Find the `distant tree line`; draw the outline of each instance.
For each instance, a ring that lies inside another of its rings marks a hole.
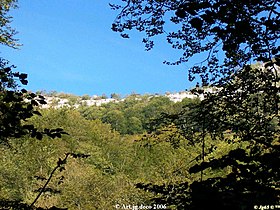
[[[111,125],[113,129],[114,129],[122,134],[140,134],[144,132],[148,132],[154,129],[153,120],[158,119],[163,114],[172,114],[177,113],[187,104],[192,103],[196,103],[200,100],[196,99],[194,100],[185,98],[182,102],[176,103],[172,102],[168,97],[162,96],[138,95],[132,94],[123,100],[116,103],[112,102],[98,106],[89,106],[80,107],[79,110],[83,116],[87,119],[91,120],[100,119],[103,123],[107,123]]]

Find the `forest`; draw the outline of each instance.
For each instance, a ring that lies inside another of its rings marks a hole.
[[[174,63],[166,61],[166,65],[180,65],[196,54],[207,52],[209,56],[201,63],[190,68],[188,74],[189,80],[199,79],[197,86],[192,89],[193,94],[204,94],[204,100],[186,98],[176,103],[163,96],[132,95],[117,103],[111,102],[100,106],[58,107],[39,108],[47,102],[44,94],[27,91],[24,87],[28,83],[27,74],[18,72],[16,67],[3,58],[0,59],[0,209],[102,209],[180,209],[201,210],[210,209],[223,210],[276,209],[280,208],[279,155],[280,150],[279,133],[280,15],[279,11],[280,3],[276,0],[257,1],[252,0],[244,1],[201,0],[195,1],[151,0],[124,0],[117,4],[110,4],[111,8],[120,12],[112,24],[112,31],[120,34],[122,38],[129,38],[130,29],[145,33],[143,40],[146,50],[152,50],[156,35],[166,34],[166,40],[173,48],[183,52],[181,57]],[[3,47],[19,48],[18,42],[14,37],[16,30],[11,27],[10,9],[17,7],[17,0],[0,0],[0,42]],[[179,29],[168,33],[164,29],[166,18]],[[216,92],[209,92],[206,87],[216,88]]]

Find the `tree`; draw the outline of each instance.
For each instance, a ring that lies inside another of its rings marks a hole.
[[[11,8],[17,8],[17,0],[1,0],[0,3],[1,7],[0,9],[1,13],[0,14],[0,26],[1,24],[0,31],[0,42],[3,46],[4,45],[14,48],[16,48],[20,45],[16,42],[19,41],[15,38],[13,37],[17,34],[16,30],[11,27],[10,24],[12,20],[12,17],[8,15],[9,12]]]
[[[102,121],[105,123],[107,123],[111,124],[112,128],[118,131],[122,134],[125,134],[127,129],[126,126],[126,120],[122,112],[118,110],[111,110],[102,117]]]
[[[121,98],[121,95],[116,93],[112,93],[110,97],[113,99],[118,100],[122,99]]]
[[[23,85],[27,85],[27,74],[12,71],[16,67],[8,64],[10,63],[2,58],[0,58],[0,143],[2,147],[4,144],[10,146],[11,141],[24,136],[28,135],[41,141],[44,135],[54,138],[61,138],[61,134],[68,134],[60,128],[54,129],[49,129],[45,128],[42,130],[38,130],[33,124],[28,121],[33,115],[41,115],[37,107],[41,104],[46,104],[44,97],[28,91],[24,89],[19,89],[20,87],[19,83]],[[12,17],[8,16],[9,9],[18,7],[16,6],[17,0],[0,0],[0,44],[15,48],[19,46],[16,41],[18,40],[14,38],[16,32],[10,25]],[[31,205],[23,203],[19,200],[0,200],[0,206],[6,209],[33,209],[33,205],[41,195],[39,192],[38,196]],[[63,164],[58,164],[54,171],[58,169]],[[44,191],[48,182],[42,189]]]
[[[171,107],[172,102],[167,97],[163,96],[156,96],[151,98],[150,98],[148,103],[146,105],[142,110],[143,116],[143,125],[144,129],[150,129],[150,121],[154,118],[158,118],[158,117],[161,113],[165,113],[168,112],[168,108]]]
[[[107,99],[108,98],[106,94],[103,93],[101,97],[101,99]]]
[[[197,192],[202,193],[209,189],[213,194],[205,200],[197,195],[192,194],[193,205],[199,208],[203,208],[203,202],[211,202],[207,199],[220,200],[223,204],[223,208],[240,208],[249,209],[254,205],[260,205],[265,202],[273,204],[279,202],[279,169],[276,165],[279,160],[279,84],[277,86],[277,78],[271,66],[266,67],[262,66],[252,67],[249,66],[233,75],[218,93],[212,94],[202,102],[205,116],[207,120],[202,124],[205,131],[213,134],[212,139],[223,139],[226,141],[233,141],[245,145],[231,151],[226,155],[221,158],[216,158],[210,161],[206,161],[191,168],[190,173],[204,172],[203,170],[211,167],[213,170],[228,167],[232,171],[225,177],[216,177],[200,182],[191,184],[192,189],[200,188]],[[232,131],[231,135],[226,136],[225,131]],[[209,125],[207,121],[213,122]],[[232,195],[224,196],[228,193]],[[278,125],[275,125],[275,120]],[[267,162],[269,158],[270,162]]]
[[[274,57],[279,57],[280,50],[278,46],[280,21],[279,20],[279,3],[277,0],[255,1],[252,0],[244,1],[200,0],[196,1],[163,0],[159,1],[138,0],[140,1],[125,0],[123,5],[117,5],[111,4],[112,9],[121,11],[112,25],[112,30],[121,33],[122,37],[127,37],[126,31],[134,29],[140,32],[145,32],[146,36],[142,39],[147,50],[153,49],[154,43],[153,38],[158,35],[165,34],[167,42],[174,48],[182,51],[182,56],[175,62],[165,62],[168,64],[177,64],[188,62],[191,57],[201,53],[207,58],[199,64],[189,69],[189,79],[192,80],[198,75],[201,79],[204,86],[211,82],[216,81],[220,78],[225,78],[244,66],[248,62],[255,60],[267,62]],[[279,63],[279,58],[273,62]],[[219,56],[223,58],[223,60],[219,59]],[[170,27],[172,31],[168,31]]]
[[[90,100],[92,98],[87,94],[84,95],[80,98],[83,100]]]
[[[134,117],[134,116],[130,118],[126,121],[128,121],[127,124],[127,133],[130,134],[137,134],[143,132],[143,128],[141,120],[136,117]]]
[[[27,74],[17,72],[13,72],[15,65],[9,65],[8,61],[0,57],[0,111],[1,115],[0,120],[0,143],[8,143],[9,138],[18,138],[29,133],[33,137],[35,137],[40,140],[44,134],[48,135],[54,138],[60,136],[63,131],[61,130],[49,130],[39,131],[32,125],[22,123],[26,121],[34,115],[40,115],[36,107],[40,104],[46,104],[45,99],[43,96],[32,93],[24,89],[19,90],[20,86],[18,82],[23,85],[27,85]],[[7,46],[15,48],[15,47],[19,46],[16,42],[17,40],[13,37],[16,33],[15,30],[10,27],[11,18],[8,14],[9,10],[17,7],[15,0],[2,0],[0,8],[0,43]]]
[[[145,185],[141,184],[137,186],[163,195],[155,199],[155,203],[163,202],[175,205],[180,209],[204,209],[208,208],[219,209],[251,209],[253,205],[260,205],[268,202],[275,205],[279,200],[279,170],[276,166],[276,162],[279,162],[279,142],[276,143],[279,137],[279,90],[280,42],[280,4],[278,0],[268,0],[262,1],[256,0],[240,1],[206,0],[190,1],[156,0],[152,1],[144,0],[135,1],[125,0],[123,5],[111,5],[112,9],[121,11],[112,25],[113,31],[120,32],[122,37],[128,38],[127,30],[135,29],[146,34],[143,41],[147,50],[153,49],[154,45],[153,38],[158,35],[165,34],[167,42],[175,49],[182,51],[182,56],[175,62],[164,62],[170,65],[175,65],[187,62],[198,54],[205,54],[205,60],[189,69],[189,80],[193,81],[197,76],[201,79],[194,92],[204,93],[205,99],[196,107],[197,111],[195,123],[199,129],[196,134],[200,137],[193,139],[202,143],[201,162],[190,168],[189,173],[201,173],[200,179],[191,183],[183,183],[173,186],[173,190],[166,190],[167,186]],[[208,134],[213,140],[218,139],[229,140],[240,142],[240,148],[232,150],[226,155],[206,162],[205,139]],[[204,171],[210,168],[219,169],[229,167],[230,171],[225,177],[217,176],[204,179]],[[198,87],[199,85],[206,86],[210,85],[217,87],[218,91],[214,94]],[[257,61],[261,62],[260,66],[254,67],[249,64]],[[231,131],[230,139],[224,134],[227,130]],[[245,149],[241,146],[245,144]]]
[[[40,114],[35,108],[37,105],[47,103],[44,101],[44,97],[35,95],[37,94],[27,92],[25,89],[18,90],[18,85],[15,80],[17,77],[23,85],[27,85],[27,74],[15,72],[14,74],[11,69],[15,66],[8,66],[8,62],[0,58],[0,91],[1,89],[0,98],[0,111],[1,115],[0,122],[0,139],[1,143],[8,143],[9,138],[13,137],[18,138],[29,133],[34,137],[41,138],[43,132],[38,132],[36,128],[32,125],[22,124],[22,121],[26,121],[27,119],[31,117],[35,114],[40,115]],[[27,99],[28,101],[24,100]]]

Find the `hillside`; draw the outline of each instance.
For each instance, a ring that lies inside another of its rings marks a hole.
[[[117,94],[111,94],[110,98],[105,95],[100,96],[96,95],[91,96],[87,95],[79,96],[72,94],[52,92],[47,93],[49,92],[38,91],[37,94],[38,93],[44,96],[46,100],[47,104],[42,105],[42,108],[48,108],[53,107],[58,108],[66,106],[69,107],[73,107],[77,108],[81,106],[100,106],[109,103],[117,103],[125,101],[126,99],[130,97],[134,97],[138,100],[142,100],[144,98],[148,98],[150,99],[154,97],[164,97],[168,98],[171,102],[180,102],[184,99],[186,98],[193,99],[199,98],[201,101],[203,98],[203,94],[199,94],[199,95],[191,93],[190,91],[182,91],[173,93],[167,92],[163,95],[157,94],[146,94],[142,95],[133,93],[132,94],[122,98]],[[210,88],[208,91],[212,91]]]

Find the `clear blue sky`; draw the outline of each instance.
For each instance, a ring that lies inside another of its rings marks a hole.
[[[92,95],[96,94],[100,95],[104,93],[108,95],[115,92],[124,96],[132,92],[141,93],[164,93],[184,90],[192,86],[187,79],[187,65],[181,66],[169,66],[162,64],[165,59],[173,61],[178,57],[177,51],[173,50],[168,44],[162,41],[158,42],[152,51],[146,52],[141,42],[142,38],[140,33],[133,33],[130,39],[124,39],[111,30],[111,24],[118,13],[109,8],[109,0],[58,0],[54,1],[46,0],[19,0],[19,8],[10,12],[14,19],[12,25],[19,33],[17,37],[23,45],[18,51],[5,47],[1,51],[0,56],[5,58],[18,67],[17,71],[28,73],[29,82],[27,89],[34,91],[41,90],[64,92],[80,95],[87,94]]]

